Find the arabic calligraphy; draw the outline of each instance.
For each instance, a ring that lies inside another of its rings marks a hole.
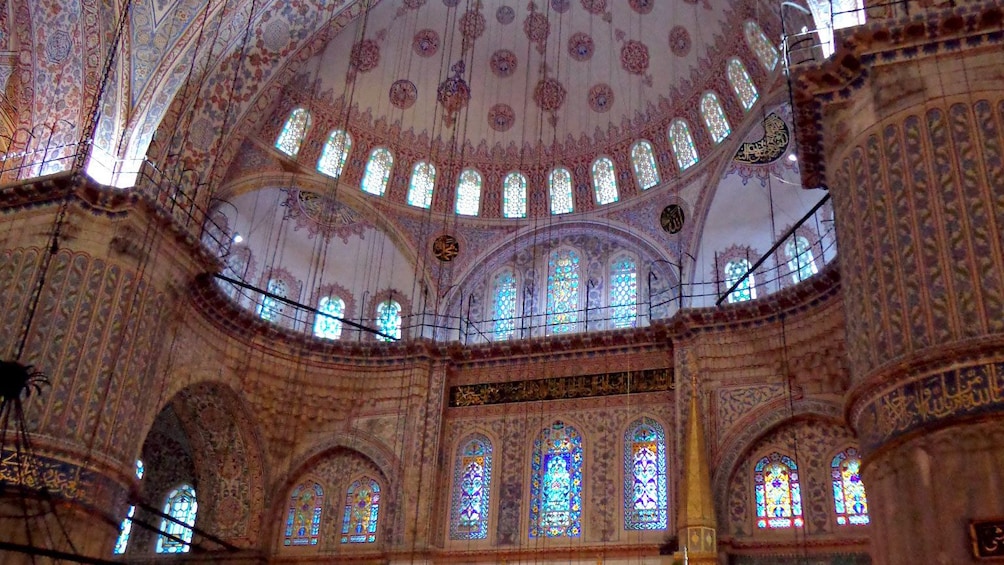
[[[877,447],[886,441],[903,434],[921,425],[954,416],[977,414],[1004,409],[1004,363],[998,363],[958,368],[906,384],[874,400],[863,409],[860,420],[863,424],[862,442],[870,449]]]
[[[970,534],[974,555],[978,559],[983,559],[1000,557],[1004,557],[1004,519],[997,519],[995,520],[988,520],[972,521],[970,524]]]
[[[455,386],[450,388],[449,407],[459,407],[604,396],[632,393],[667,391],[673,389],[673,373],[671,368],[665,368],[568,377],[561,377],[513,382],[487,383]]]
[[[768,164],[780,158],[786,151],[790,140],[790,136],[787,124],[775,113],[771,113],[763,120],[764,135],[760,140],[749,142],[744,142],[740,147],[734,157],[735,161],[751,164]]]

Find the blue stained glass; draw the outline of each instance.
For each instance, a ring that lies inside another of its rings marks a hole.
[[[781,529],[793,527],[799,527],[803,525],[801,497],[797,466],[790,457],[775,452],[759,460],[754,469],[755,498],[757,510],[757,527],[764,529]]]
[[[624,459],[624,522],[626,530],[659,530],[668,528],[668,506],[665,433],[661,425],[649,418],[643,418],[630,425],[624,437],[625,446]]]
[[[745,110],[749,110],[758,99],[758,92],[745,67],[739,59],[733,58],[728,61],[727,72],[728,79],[737,97]]]
[[[731,132],[731,128],[718,98],[716,94],[712,92],[706,92],[703,96],[700,104],[702,116],[714,142],[719,143],[725,139]]]
[[[773,71],[778,62],[779,56],[778,50],[770,41],[756,22],[750,21],[746,21],[744,30],[747,43],[754,52],[761,63],[768,71]]]
[[[132,521],[135,511],[135,506],[130,506],[126,517],[122,522],[120,528],[120,532],[113,550],[113,554],[118,555],[124,554],[127,548],[131,531]]]
[[[637,317],[637,274],[634,259],[625,256],[616,260],[611,267],[610,278],[610,292],[609,303],[611,310],[611,325],[615,328],[635,327]]]
[[[551,173],[549,177],[550,211],[554,215],[570,213],[574,210],[574,202],[572,188],[572,179],[571,174],[567,169],[561,168],[556,168]]]
[[[633,145],[631,152],[631,156],[635,174],[639,186],[642,190],[646,190],[655,186],[660,183],[660,176],[654,155],[654,151],[651,143],[646,140],[640,140]]]
[[[481,174],[472,169],[467,169],[461,172],[457,187],[456,213],[460,215],[475,216],[479,214],[482,179]]]
[[[179,541],[162,534],[158,535],[155,553],[183,553],[189,551],[193,533],[192,527],[195,523],[198,506],[194,488],[189,485],[185,484],[174,490],[168,495],[163,511],[167,515],[182,523],[181,524],[165,519],[161,521],[160,531],[184,541]]]
[[[868,507],[865,489],[860,476],[860,467],[861,461],[856,449],[849,448],[834,457],[831,464],[831,473],[836,517],[838,525],[863,525],[869,523]]]
[[[380,147],[373,150],[367,163],[361,183],[361,189],[365,192],[372,195],[381,196],[385,193],[393,166],[393,155],[388,149]]]
[[[493,333],[496,340],[510,339],[513,335],[515,328],[517,287],[515,278],[511,270],[498,274],[495,278],[493,292],[493,320]]]
[[[267,292],[274,296],[263,296],[259,308],[259,317],[264,320],[278,322],[285,306],[284,302],[274,297],[288,298],[288,287],[284,281],[276,279],[270,279],[266,288]]]
[[[137,459],[135,463],[135,472],[137,479],[141,480],[144,476],[145,472],[145,468],[144,464],[142,460]]]
[[[594,162],[592,168],[593,183],[597,204],[601,205],[616,202],[618,197],[615,168],[613,161],[606,157],[601,157]]]
[[[518,172],[511,172],[505,178],[503,184],[503,216],[507,218],[522,218],[526,217],[526,203],[527,181],[526,177],[522,174]]]
[[[348,133],[342,130],[335,130],[330,133],[318,162],[317,167],[318,171],[333,177],[339,177],[342,172],[350,150],[352,145],[352,138]]]
[[[810,277],[818,272],[815,262],[811,246],[806,238],[802,236],[795,236],[794,240],[788,242],[785,247],[786,254],[788,258],[787,264],[794,282],[797,283]]]
[[[296,487],[292,492],[284,536],[284,546],[318,545],[324,496],[323,489],[318,483],[305,483]]]
[[[750,266],[750,262],[745,259],[732,260],[726,264],[725,271],[726,287],[730,288],[738,281],[742,278],[740,283],[733,292],[728,295],[728,302],[731,303],[751,300],[756,298],[756,294],[754,274],[749,272]]]
[[[533,538],[542,537],[565,537],[576,538],[581,535],[581,521],[582,503],[581,499],[583,455],[581,437],[574,428],[558,421],[541,432],[535,441],[531,464],[532,468],[530,521],[529,537]]]
[[[314,324],[314,335],[326,339],[339,339],[342,329],[342,323],[340,318],[344,317],[345,303],[340,297],[335,297],[325,296],[320,299],[318,306]]]
[[[431,163],[422,161],[417,163],[413,169],[407,197],[408,204],[414,206],[427,209],[431,206],[436,176],[436,167]]]
[[[563,250],[552,253],[549,264],[547,308],[548,325],[552,334],[568,333],[575,330],[578,321],[579,289],[579,255],[573,250]]]
[[[682,171],[696,164],[699,159],[697,151],[688,124],[684,120],[678,119],[672,122],[668,130],[668,136],[670,144],[680,170]]]
[[[310,113],[304,108],[296,108],[291,113],[284,125],[275,143],[275,147],[287,155],[293,157],[297,155],[307,131],[310,125],[311,119]]]
[[[377,330],[386,335],[396,339],[401,339],[401,329],[402,325],[401,306],[398,302],[391,300],[387,300],[378,305],[376,314],[377,316],[376,322]],[[378,335],[377,338],[380,341],[391,341],[390,338]]]
[[[458,450],[455,464],[450,535],[451,539],[460,540],[483,539],[487,537],[489,502],[492,467],[492,446],[488,438],[480,434],[473,434],[464,440]]]
[[[347,492],[345,509],[343,520],[341,543],[372,543],[376,541],[376,535],[379,516],[380,492],[380,487],[377,482],[364,476],[351,484]]]

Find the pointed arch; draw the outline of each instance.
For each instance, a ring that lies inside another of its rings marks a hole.
[[[577,330],[581,298],[580,275],[580,255],[576,250],[569,248],[554,250],[550,255],[548,265],[547,292],[547,323],[550,334],[568,333]]]
[[[297,107],[291,112],[275,142],[275,147],[283,153],[291,157],[296,157],[300,149],[311,123],[312,118],[310,112],[301,107]]]
[[[659,184],[661,180],[654,154],[654,150],[652,144],[648,141],[643,139],[638,141],[632,146],[631,153],[631,157],[636,180],[641,190],[647,190]]]
[[[567,168],[559,167],[552,170],[549,176],[549,189],[550,211],[552,215],[566,214],[574,211],[574,202],[572,186],[572,177]]]
[[[731,133],[731,127],[716,93],[708,91],[701,97],[700,109],[703,119],[710,135],[715,144],[720,143]]]
[[[384,147],[377,147],[371,151],[364,173],[361,183],[361,188],[363,192],[377,196],[384,196],[393,166],[394,158],[390,150]]]
[[[317,307],[317,313],[314,320],[313,333],[317,337],[328,339],[340,339],[342,330],[342,322],[340,318],[343,318],[345,314],[346,303],[341,297],[334,295],[325,295],[320,298]]]
[[[482,177],[480,173],[473,169],[466,169],[460,173],[456,190],[456,201],[455,212],[460,215],[471,216],[475,216],[479,215],[482,186]]]
[[[188,484],[182,484],[168,494],[163,509],[163,513],[171,517],[174,521],[163,518],[159,527],[162,533],[158,536],[155,549],[156,553],[184,553],[189,552],[193,533],[192,527],[195,523],[197,514],[198,506],[194,487]]]
[[[515,323],[517,316],[517,307],[518,287],[516,277],[512,269],[507,268],[494,276],[492,283],[492,294],[491,298],[493,327],[492,332],[494,339],[500,341],[512,338],[515,330]]]
[[[612,328],[620,328],[635,327],[637,320],[637,299],[638,295],[637,276],[637,264],[634,257],[626,253],[617,256],[610,265],[608,286],[609,290],[608,303],[610,310],[610,324]]]
[[[427,209],[431,206],[435,183],[436,175],[436,166],[430,162],[420,161],[413,166],[407,197],[408,204],[417,207]]]
[[[785,252],[787,260],[788,269],[791,274],[793,282],[798,283],[818,273],[818,268],[816,265],[811,245],[806,237],[801,235],[795,234],[785,245]]]
[[[577,538],[581,536],[582,498],[583,479],[582,474],[583,453],[582,438],[576,429],[559,420],[542,430],[535,440],[531,462],[531,491],[529,536],[533,538],[544,537],[550,538],[559,537]]]
[[[341,176],[352,145],[352,138],[350,134],[343,130],[332,130],[326,141],[316,167],[318,171],[328,176],[337,178]]]
[[[486,539],[488,531],[492,470],[493,446],[489,438],[479,433],[473,433],[462,440],[457,448],[454,466],[454,481],[451,508],[450,539],[459,540]]]
[[[320,538],[324,504],[324,488],[317,482],[309,480],[296,486],[290,494],[289,507],[286,519],[283,545],[288,546],[317,545]]]
[[[754,468],[754,492],[758,529],[783,529],[803,526],[801,494],[797,464],[790,456],[774,452],[758,460]]]
[[[650,418],[642,418],[631,423],[624,434],[624,527],[628,530],[660,530],[668,528],[668,499],[665,430],[659,423]]]
[[[758,91],[750,76],[742,62],[737,58],[734,57],[729,59],[727,66],[727,77],[733,91],[745,110],[750,110],[757,100],[759,96]]]
[[[860,476],[861,459],[855,447],[849,447],[835,455],[831,462],[831,474],[836,520],[838,525],[864,525],[869,523],[868,505],[864,485]]]
[[[508,174],[505,178],[503,184],[503,216],[506,218],[525,218],[527,213],[527,181],[526,176],[519,172],[515,171]]]
[[[689,124],[684,119],[675,119],[669,126],[667,133],[671,148],[679,168],[681,172],[698,163],[699,157],[690,130]]]
[[[591,168],[593,186],[597,204],[602,205],[617,202],[619,197],[618,193],[615,167],[613,161],[608,157],[600,157],[594,161]]]
[[[364,476],[351,483],[346,492],[345,505],[341,534],[341,544],[358,543],[373,543],[377,541],[381,495],[381,488],[377,480]]]
[[[744,31],[747,44],[752,50],[767,71],[773,71],[775,68],[779,59],[779,54],[777,49],[767,37],[760,26],[755,21],[749,20],[744,25]]]

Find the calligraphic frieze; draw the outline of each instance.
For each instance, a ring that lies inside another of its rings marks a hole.
[[[0,452],[0,489],[5,485],[20,485],[31,489],[42,490],[52,495],[91,504],[106,505],[112,500],[125,497],[124,489],[109,478],[72,463],[36,454],[19,454],[14,451],[6,449]]]
[[[866,451],[870,451],[895,438],[927,424],[954,417],[976,415],[1004,411],[1004,362],[957,368],[907,383],[872,400],[862,408],[856,420],[862,447]]]
[[[780,158],[787,150],[790,140],[790,134],[787,124],[775,113],[771,113],[763,121],[764,136],[758,140],[750,142],[744,142],[737,151],[734,157],[735,161],[743,163],[760,165],[770,163]]]
[[[668,391],[673,389],[673,368],[665,368],[567,377],[560,377],[510,382],[484,383],[450,387],[449,407],[461,407],[552,400],[597,397],[635,393]]]
[[[973,520],[970,524],[970,536],[973,549],[974,557],[978,559],[1004,559],[1004,518],[988,520]]]

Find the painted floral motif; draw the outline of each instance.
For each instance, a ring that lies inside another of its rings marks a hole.
[[[570,0],[551,0],[550,4],[552,10],[558,13],[563,13],[569,10],[571,4]]]
[[[425,4],[426,0],[404,0],[404,4],[407,8],[412,9],[417,9],[421,7]]]
[[[504,132],[510,129],[514,123],[515,119],[515,113],[512,107],[502,102],[491,107],[488,114],[488,121],[491,128],[496,131],[500,132]]]
[[[512,7],[508,6],[502,6],[497,9],[496,13],[496,17],[497,21],[501,24],[506,25],[513,22],[515,18],[515,11]]]
[[[655,0],[629,0],[629,4],[634,11],[640,14],[647,14],[651,12],[655,4]]]
[[[380,59],[380,51],[378,43],[372,39],[365,39],[355,44],[352,48],[349,61],[349,67],[347,78],[349,82],[353,81],[357,73],[364,73],[374,69],[378,66]]]
[[[630,73],[638,75],[644,75],[648,69],[649,65],[649,52],[647,46],[642,42],[635,40],[630,40],[625,42],[621,50],[621,62],[622,68]]]
[[[608,84],[600,83],[590,88],[588,96],[589,105],[592,110],[599,113],[603,113],[610,110],[614,101],[614,93],[612,89]]]
[[[473,46],[474,41],[484,33],[486,26],[486,20],[483,14],[477,9],[470,9],[461,17],[458,26],[463,39],[462,42],[464,52],[468,50]]]
[[[416,54],[423,57],[430,57],[436,54],[438,51],[440,40],[438,33],[431,29],[423,29],[415,34],[413,41],[413,48]]]
[[[604,13],[605,9],[606,11],[607,4],[606,0],[581,0],[581,4],[585,10],[592,14],[598,15]]]
[[[503,78],[511,76],[515,71],[517,67],[517,58],[514,52],[507,49],[501,49],[492,54],[490,61],[490,67],[495,75]]]
[[[689,54],[691,47],[691,39],[689,33],[686,27],[677,25],[670,30],[669,37],[669,45],[672,53],[679,57],[684,57]]]
[[[545,15],[536,11],[535,4],[530,3],[530,12],[524,21],[524,32],[529,41],[535,44],[536,48],[539,53],[543,54],[545,47],[545,42],[550,32],[550,25],[549,21]]]
[[[402,79],[394,82],[390,88],[389,97],[391,104],[400,109],[407,109],[414,105],[417,98],[417,88],[415,84],[408,80]]]
[[[586,61],[591,59],[595,48],[593,40],[588,34],[581,32],[577,32],[571,36],[568,42],[568,51],[570,56],[577,61]]]
[[[553,78],[546,78],[539,81],[535,87],[534,96],[534,100],[541,109],[551,112],[558,110],[564,102],[567,92],[561,82]]]

